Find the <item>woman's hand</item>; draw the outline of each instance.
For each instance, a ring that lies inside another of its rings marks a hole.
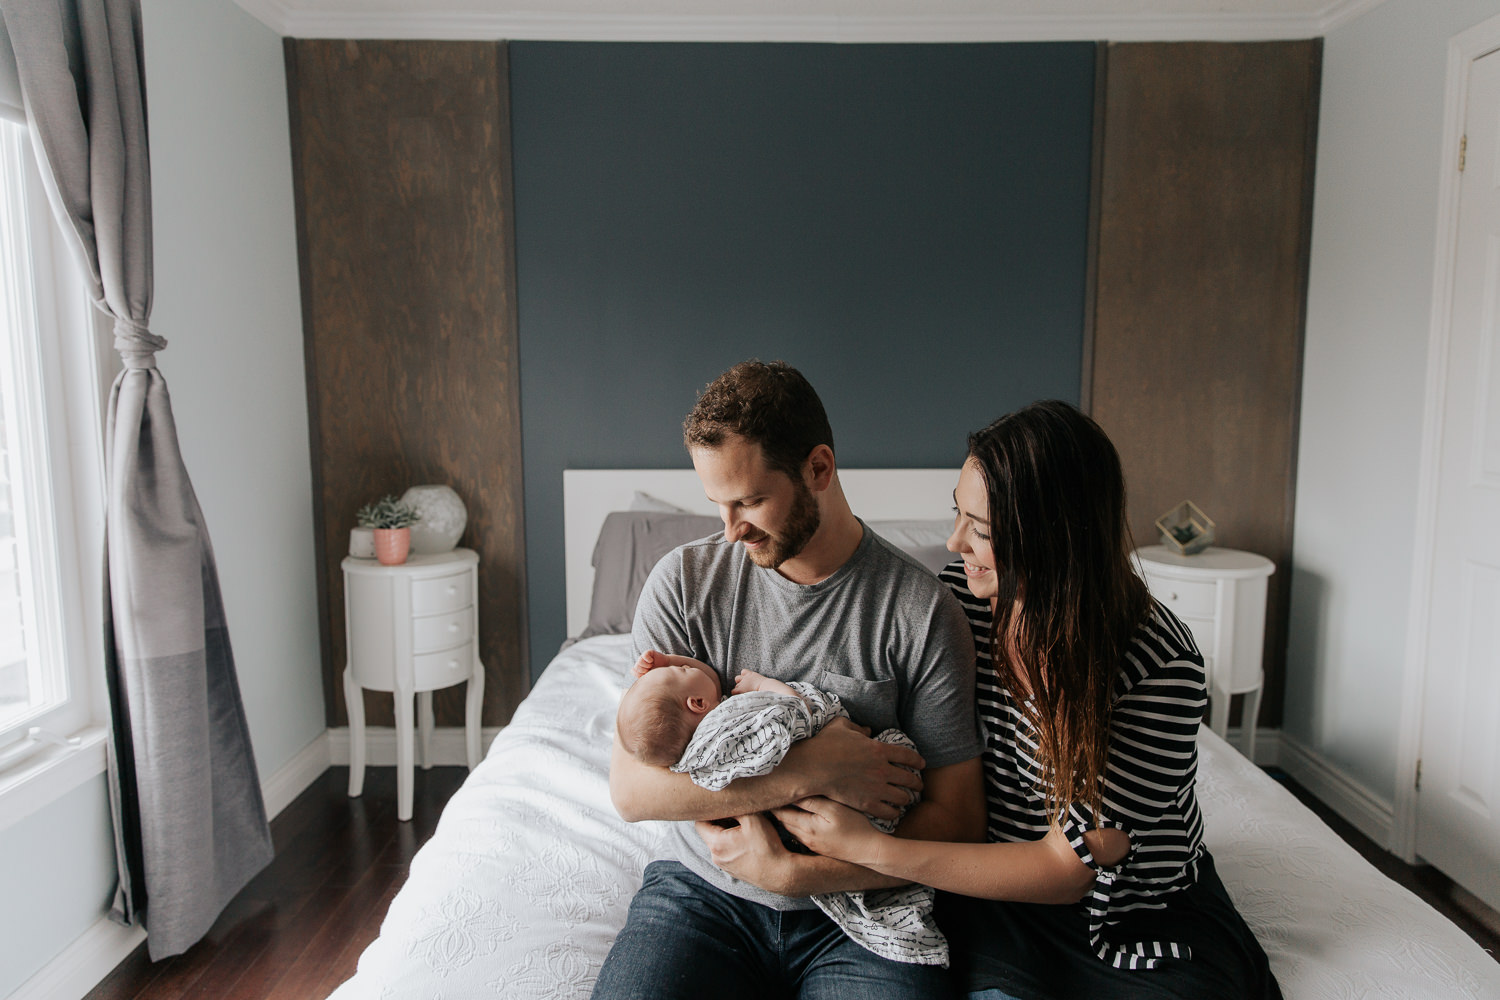
[[[776,817],[793,836],[815,853],[877,870],[876,863],[888,836],[877,830],[864,815],[842,804],[819,795],[773,810]]]

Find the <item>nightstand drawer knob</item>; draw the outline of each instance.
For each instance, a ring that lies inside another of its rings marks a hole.
[[[473,587],[470,574],[464,573],[427,580],[417,580],[412,585],[411,612],[418,616],[432,615],[459,611],[473,604]]]
[[[419,691],[448,686],[457,683],[470,674],[475,662],[475,647],[472,638],[455,647],[413,656],[413,670],[415,689]]]
[[[455,622],[453,622],[448,625],[448,631],[451,633],[455,633],[459,631],[459,625]]]

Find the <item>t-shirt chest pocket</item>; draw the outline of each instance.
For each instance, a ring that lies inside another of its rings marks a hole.
[[[869,727],[873,736],[889,728],[900,728],[898,709],[898,686],[895,679],[871,680],[854,678],[825,669],[815,682],[818,687],[839,697],[852,720],[858,724]]]

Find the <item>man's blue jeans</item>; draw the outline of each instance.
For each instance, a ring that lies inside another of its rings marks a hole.
[[[947,969],[889,961],[859,946],[819,910],[779,911],[721,892],[676,862],[657,861],[646,867],[644,883],[632,902],[627,920],[601,970],[593,994],[595,1000],[778,1000],[783,997],[804,1000],[949,1000],[952,987]]]

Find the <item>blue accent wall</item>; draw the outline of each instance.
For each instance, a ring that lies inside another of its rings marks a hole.
[[[679,427],[702,385],[744,358],[783,359],[802,370],[820,392],[832,423],[843,466],[959,466],[966,432],[1031,399],[1080,397],[1094,81],[1094,46],[1090,43],[879,45],[511,42],[510,49],[515,219],[531,664],[537,676],[565,637],[561,472],[566,468],[688,467]]]

